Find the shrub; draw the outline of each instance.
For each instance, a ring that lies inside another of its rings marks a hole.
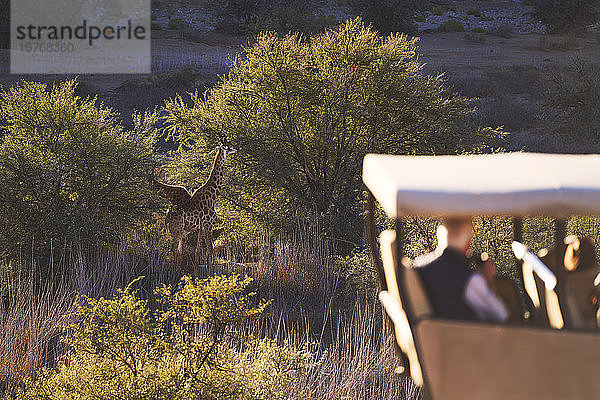
[[[414,0],[345,0],[348,5],[355,15],[361,16],[364,21],[371,24],[377,30],[385,34],[392,32],[397,32],[412,33],[416,30],[413,24],[413,19],[415,12],[419,10],[422,3],[418,1]]]
[[[481,11],[477,9],[471,9],[467,11],[467,15],[471,15],[476,17],[480,17],[481,15]]]
[[[489,33],[493,35],[499,36],[504,38],[508,38],[512,37],[514,33],[514,29],[512,25],[508,24],[501,24],[490,29]]]
[[[493,19],[494,18],[490,15],[486,14],[483,12],[481,12],[481,15],[479,17],[481,21],[492,21]]]
[[[156,22],[151,22],[151,30],[162,30],[162,25],[160,23]]]
[[[484,28],[480,27],[475,27],[471,29],[471,32],[475,33],[479,33],[482,34],[486,32],[486,30]]]
[[[323,30],[325,28],[337,25],[339,21],[332,15],[315,15],[314,4],[307,0],[302,0],[291,3],[279,0],[231,0],[227,1],[211,0],[206,4],[217,19],[217,29],[226,32],[236,34],[255,34],[268,29],[283,33],[287,33],[291,31],[297,31],[306,34]]]
[[[473,109],[469,99],[450,92],[441,76],[426,76],[417,57],[417,40],[396,33],[382,38],[358,19],[346,22],[336,29],[303,40],[299,35],[291,34],[282,38],[275,34],[261,34],[237,61],[228,75],[204,96],[193,94],[190,105],[180,97],[166,103],[166,121],[171,127],[170,134],[183,145],[174,155],[170,167],[174,179],[183,182],[195,181],[199,175],[198,158],[216,143],[217,135],[226,135],[239,150],[231,159],[224,187],[224,205],[229,204],[237,214],[249,216],[270,228],[290,230],[302,223],[309,223],[315,214],[322,224],[320,228],[340,246],[361,242],[362,210],[361,165],[366,152],[406,154],[435,154],[461,152],[498,146],[501,131],[471,125]]]
[[[546,24],[551,32],[558,32],[581,31],[587,25],[596,21],[598,14],[597,10],[598,0],[535,0],[535,14],[542,22]]]
[[[568,135],[574,139],[578,139],[585,143],[597,143],[600,135],[600,67],[586,62],[576,58],[565,71],[556,72],[551,76],[549,89],[546,93],[544,103],[552,112],[555,117],[550,123],[560,132]],[[590,152],[589,144],[584,148]]]
[[[438,6],[434,6],[431,10],[431,12],[433,15],[440,16],[444,14],[444,9],[442,7]]]
[[[251,280],[247,278],[217,276],[203,280],[184,277],[179,286],[156,288],[163,305],[163,311],[151,312],[145,301],[138,298],[129,286],[111,299],[80,297],[74,316],[75,322],[65,329],[63,339],[72,347],[56,370],[47,370],[21,394],[23,399],[87,399],[108,398],[131,399],[149,398],[172,399],[286,399],[285,387],[298,378],[312,365],[310,353],[264,339],[255,339],[241,332],[242,325],[263,315],[268,302],[252,303],[253,294],[244,293]]]
[[[328,15],[322,14],[320,14],[316,19],[317,29],[320,31],[326,28],[332,28],[340,24],[340,22],[335,15],[327,14]]]
[[[462,23],[454,19],[449,19],[440,25],[439,30],[443,32],[464,32],[465,29]]]
[[[237,34],[254,33],[253,30],[264,19],[270,14],[270,7],[274,1],[264,0],[208,0],[204,6],[216,17],[216,28],[221,31]]]
[[[335,26],[339,23],[336,18],[332,16],[324,16],[326,15],[315,16],[313,9],[301,3],[294,5],[283,5],[274,9],[271,13],[270,19],[268,23],[269,28],[283,33],[287,33],[291,31],[295,31],[307,34],[320,31],[326,28]]]
[[[178,17],[174,17],[169,20],[168,24],[168,28],[171,29],[176,30],[180,30],[184,29],[188,27],[188,23],[184,20],[183,19]]]
[[[132,227],[135,223],[150,216],[157,204],[148,187],[145,176],[154,168],[153,149],[157,136],[154,127],[157,117],[156,113],[134,114],[132,129],[127,129],[119,124],[115,113],[97,102],[95,98],[81,98],[75,95],[77,81],[71,80],[54,85],[50,90],[42,83],[22,82],[0,93],[0,116],[2,135],[0,145],[0,213],[3,222],[0,226],[0,248],[6,251],[33,238],[40,244],[51,239],[62,241],[83,238],[106,239]]]
[[[464,35],[465,40],[466,40],[477,43],[485,43],[486,41],[486,37],[482,34],[476,33],[473,31],[471,32],[466,32]]]
[[[415,19],[415,22],[426,22],[426,17],[424,15],[420,14],[418,15],[416,15],[414,19]]]

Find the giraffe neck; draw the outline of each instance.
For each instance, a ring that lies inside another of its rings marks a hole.
[[[213,163],[209,177],[206,183],[206,187],[211,187],[215,188],[215,198],[221,188],[222,176],[225,159],[225,155],[224,150],[219,147]]]

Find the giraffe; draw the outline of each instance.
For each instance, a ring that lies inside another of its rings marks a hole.
[[[212,229],[218,218],[214,208],[217,197],[221,189],[224,166],[227,155],[237,152],[226,140],[221,146],[217,147],[216,155],[212,165],[210,174],[206,182],[191,194],[183,186],[172,186],[153,180],[152,185],[155,190],[164,197],[170,200],[173,205],[168,212],[165,219],[167,231],[178,243],[177,252],[180,257],[183,251],[183,239],[189,233],[198,231],[198,240],[196,244],[195,255],[196,265],[199,261],[201,247],[208,250],[207,258],[212,259],[213,255],[212,240]]]

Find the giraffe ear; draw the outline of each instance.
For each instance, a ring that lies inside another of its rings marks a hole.
[[[221,139],[221,146],[220,146],[224,151],[226,156],[234,153],[238,150],[234,148],[231,143],[227,138],[228,137],[223,136]]]

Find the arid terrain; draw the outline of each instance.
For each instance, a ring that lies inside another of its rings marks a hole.
[[[202,354],[183,346],[195,334],[195,343],[208,343],[207,324],[215,322],[212,343],[195,362],[172,362],[172,367],[200,361],[198,371],[215,371],[205,382],[222,382],[211,399],[428,399],[400,370],[392,336],[377,298],[376,277],[364,229],[364,189],[360,175],[363,156],[374,151],[403,154],[437,154],[502,151],[567,152],[600,152],[600,143],[578,134],[585,129],[596,137],[600,48],[598,28],[590,24],[578,34],[551,34],[522,1],[433,1],[413,17],[423,75],[415,74],[415,57],[405,57],[406,38],[382,42],[378,33],[341,5],[345,0],[314,0],[308,16],[331,28],[332,42],[290,42],[283,38],[255,35],[258,30],[238,22],[237,30],[255,34],[226,34],[208,10],[209,0],[153,0],[152,5],[152,73],[136,75],[11,75],[8,49],[0,49],[0,83],[1,95],[0,181],[0,399],[28,388],[28,378],[37,379],[41,367],[55,368],[67,354],[65,322],[71,321],[77,293],[96,299],[117,297],[102,303],[125,318],[173,306],[162,284],[180,285],[184,273],[206,278],[215,274],[251,276],[254,282],[205,281],[189,286],[202,300],[207,286],[219,299],[204,311],[219,312],[221,304],[244,304],[230,300],[247,290],[272,303],[256,311],[242,307],[221,312],[225,315],[249,315],[222,326],[219,319],[198,321],[192,334],[179,321],[159,329],[150,318],[139,332],[110,334],[95,344],[144,335],[151,328],[151,339],[132,340],[142,358],[152,352],[151,377],[163,376],[165,357]],[[192,195],[199,184],[223,181],[210,203],[207,219],[217,215],[217,221],[190,231],[186,244],[173,237],[167,209],[176,211],[194,202],[178,203],[170,193]],[[498,262],[500,276],[514,278],[510,218],[477,220],[478,246]],[[47,380],[58,393],[74,384],[92,387],[77,367],[99,372],[97,381],[116,386],[130,371],[114,374],[115,359],[100,364],[85,351],[89,364],[69,360],[64,371]],[[435,219],[405,220],[405,253],[412,258],[435,249]],[[548,221],[526,221],[523,236],[536,251],[555,242]],[[223,396],[232,387],[229,378],[244,379],[259,396]],[[245,45],[250,49],[248,76],[226,75],[237,56],[243,57]],[[201,228],[212,234],[205,264],[198,260]],[[298,376],[285,384],[268,360],[275,360],[286,373],[297,368]],[[549,104],[559,79],[572,79],[563,88],[562,104]],[[227,370],[207,360],[215,348],[227,355]],[[210,90],[203,103],[188,108],[189,92]],[[573,234],[582,226],[600,232],[597,220],[570,221]],[[591,67],[589,90],[576,82],[582,66]],[[117,290],[126,286],[140,293],[141,304]],[[266,340],[260,347],[244,349],[251,334]],[[175,368],[164,384],[170,391],[172,377],[196,375]],[[153,315],[163,323],[185,310]],[[116,330],[133,325],[116,318],[110,325]],[[379,230],[392,222],[383,216],[375,215]],[[286,19],[308,15],[292,7]],[[33,84],[14,85],[21,80],[48,83],[51,87]],[[194,398],[142,395],[123,398]],[[280,397],[267,396],[279,384]],[[282,364],[282,355],[289,357],[291,369]],[[185,102],[168,102],[164,101],[181,95]],[[150,111],[138,119],[133,110]],[[105,326],[83,321],[81,327]],[[217,337],[230,331],[236,333],[225,339]],[[148,342],[160,345],[148,353]],[[441,74],[446,82],[428,79]],[[567,97],[575,92],[581,104]],[[274,55],[282,55],[270,70]],[[115,109],[117,119],[103,107]]]
[[[594,65],[600,58],[600,45],[595,33],[579,36],[507,32],[503,34],[463,32],[440,32],[430,31],[418,33],[421,58],[427,73],[444,73],[455,89],[468,96],[478,98],[481,118],[491,124],[502,124],[511,134],[512,149],[532,149],[544,151],[560,151],[562,143],[554,141],[540,141],[538,136],[543,134],[543,114],[538,108],[548,81],[555,72],[567,68],[576,59]],[[218,79],[218,75],[226,72],[232,60],[251,39],[210,32],[200,32],[191,37],[180,32],[167,29],[153,32],[152,50],[153,58],[153,73],[147,76],[117,75],[79,75],[80,94],[97,94],[99,99],[120,111],[127,111],[161,105],[162,101],[178,92],[188,92],[196,89],[203,90]],[[51,75],[35,76],[13,75],[9,73],[8,50],[1,50],[3,64],[0,68],[0,81],[5,87],[21,79],[33,79],[48,83],[64,77]]]

